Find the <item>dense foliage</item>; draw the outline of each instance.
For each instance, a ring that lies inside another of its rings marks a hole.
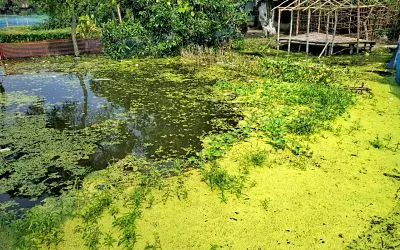
[[[390,40],[395,41],[399,40],[400,43],[400,12],[398,12],[395,17],[394,22],[392,26],[389,30],[388,37]]]
[[[129,57],[133,55],[164,55],[176,52],[178,48],[190,44],[210,46],[220,45],[226,42],[230,39],[238,36],[238,26],[244,22],[245,14],[239,11],[239,5],[231,1],[224,0],[214,1],[209,0],[203,1],[179,1],[174,2],[168,1],[137,1],[129,7],[131,15],[124,18],[127,20],[120,24],[115,21],[111,21],[104,26],[103,39],[106,53],[112,57],[117,58]]]
[[[367,4],[383,4],[387,6],[392,13],[393,17],[390,23],[388,24],[390,25],[387,31],[387,33],[389,40],[393,41],[397,41],[400,37],[400,1],[396,0],[364,0],[363,2]]]
[[[0,3],[0,7],[2,14],[17,14],[21,13],[21,5],[23,4],[27,5],[27,1],[25,0],[1,0]],[[28,12],[32,11],[33,7],[34,6],[29,6],[28,11]]]

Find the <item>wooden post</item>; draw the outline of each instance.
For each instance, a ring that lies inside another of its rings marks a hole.
[[[351,30],[352,18],[353,10],[350,10],[349,21],[348,32],[349,36],[351,34]]]
[[[321,23],[321,10],[319,10],[318,21],[318,33],[320,33]]]
[[[334,54],[333,53],[335,39],[337,26],[338,18],[338,13],[339,12],[335,11],[335,21],[334,25],[333,36],[331,44],[330,55]]]
[[[366,20],[365,22],[363,22],[365,32],[365,36],[366,38],[364,39],[369,40],[369,36],[367,22]]]
[[[294,14],[293,10],[291,10],[291,14],[290,27],[289,35],[288,48],[288,52],[290,52],[291,48],[291,43],[293,28],[293,24]]]
[[[309,42],[310,30],[311,14],[311,10],[309,7],[308,12],[307,28],[307,35],[306,50],[307,55],[309,52]]]
[[[277,48],[279,51],[280,47],[280,34],[281,18],[281,9],[278,8],[278,20],[277,35]]]
[[[296,28],[296,37],[299,33],[300,19],[300,10],[298,10],[297,13]],[[298,5],[300,5],[301,1],[299,0],[298,1]]]
[[[326,42],[329,43],[328,38],[329,33],[330,19],[330,15],[329,12],[327,16],[326,31]],[[327,54],[327,50],[325,50],[325,55]]]
[[[356,53],[359,54],[359,50],[360,34],[360,0],[358,0],[357,3],[357,44]]]
[[[323,55],[327,48],[329,44],[329,40],[325,45],[323,49],[318,58],[319,58]]]

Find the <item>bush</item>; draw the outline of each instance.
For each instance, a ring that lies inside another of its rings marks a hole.
[[[398,24],[394,24],[389,30],[388,35],[389,40],[393,41],[397,41],[399,39],[400,35],[400,21],[398,21]]]
[[[40,41],[44,40],[61,39],[66,39],[71,37],[71,31],[67,28],[63,29],[47,30],[33,30],[29,28],[25,27],[20,27],[16,28],[0,29],[0,43],[6,43],[25,42]]]
[[[100,37],[101,33],[101,30],[98,28],[93,20],[93,18],[87,15],[79,17],[78,23],[76,31],[77,32],[77,36],[81,38],[96,38]]]
[[[200,2],[193,0],[185,0],[174,2],[162,0],[139,0],[131,7],[132,17],[120,24],[111,21],[103,28],[103,42],[106,54],[114,58],[121,58],[133,56],[142,56],[153,55],[157,56],[174,54],[183,46],[191,44],[206,46],[218,46],[240,35],[238,28],[241,24],[245,22],[246,14],[239,10],[239,4],[229,0],[205,0]]]
[[[146,55],[145,50],[149,43],[148,38],[146,32],[140,23],[131,21],[129,22],[125,22],[121,24],[117,24],[114,22],[110,22],[105,25],[103,29],[103,38],[104,52],[114,58],[118,59],[133,56]]]

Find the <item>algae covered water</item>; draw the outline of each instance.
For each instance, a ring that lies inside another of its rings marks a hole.
[[[390,54],[378,51],[368,55],[319,59],[303,55],[251,58],[235,52],[200,58],[153,58],[116,61],[101,57],[83,57],[75,60],[69,57],[45,58],[6,63],[8,75],[3,79],[1,123],[1,200],[12,200],[22,206],[34,205],[27,197],[51,196],[63,189],[74,188],[55,197],[47,197],[35,207],[23,211],[25,216],[17,216],[0,203],[0,240],[10,250],[27,246],[56,249],[107,248],[167,249],[192,248],[210,249],[225,248],[239,249],[300,248],[352,249],[395,248],[399,245],[399,115],[399,89],[392,74],[382,70]],[[114,162],[105,156],[118,157],[117,152],[127,157],[97,172],[95,162]],[[191,146],[197,157],[186,157]],[[235,106],[243,117],[236,116]],[[209,132],[199,140],[197,135]],[[172,162],[173,157],[183,158]]]
[[[212,98],[206,86],[213,84],[189,78],[180,79],[163,77],[155,80],[139,73],[134,74],[115,71],[105,71],[93,73],[72,73],[52,72],[5,75],[1,77],[0,116],[0,194],[0,201],[7,200],[11,197],[39,197],[44,195],[57,193],[61,190],[73,186],[88,173],[94,170],[104,168],[109,164],[130,154],[155,161],[183,157],[201,148],[200,136],[211,131],[224,130],[236,124],[238,117],[234,110],[225,103]]]

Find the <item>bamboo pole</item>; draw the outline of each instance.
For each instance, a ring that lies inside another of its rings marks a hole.
[[[326,31],[326,42],[329,43],[328,38],[329,33],[330,19],[330,15],[328,12],[327,16]],[[327,50],[325,50],[325,54],[327,54]]]
[[[280,47],[280,34],[281,18],[281,9],[278,9],[278,20],[277,35],[277,48],[279,51]]]
[[[288,47],[288,52],[292,51],[291,50],[291,42],[292,38],[293,26],[294,13],[292,9],[291,13],[290,26],[289,36]]]
[[[318,33],[320,33],[321,25],[321,12],[323,11],[319,10],[318,21]]]
[[[327,48],[329,44],[329,40],[325,45],[323,49],[318,58],[321,58],[322,54],[323,55]]]
[[[309,52],[309,42],[310,30],[311,14],[311,9],[309,9],[308,12],[307,30],[307,35],[306,50],[307,55]]]
[[[300,10],[298,10],[297,13],[296,28],[296,37],[299,33],[300,19]],[[300,1],[302,0],[298,0],[298,4],[302,3]]]
[[[348,28],[349,36],[351,34],[351,30],[352,18],[352,12],[354,11],[350,10],[351,11],[349,17],[349,24]]]
[[[357,3],[357,44],[356,53],[359,54],[359,50],[360,38],[360,0],[358,0]]]
[[[337,27],[338,17],[338,13],[339,12],[335,11],[335,20],[333,34],[332,43],[331,41],[330,55],[334,54],[333,53],[335,39]]]

